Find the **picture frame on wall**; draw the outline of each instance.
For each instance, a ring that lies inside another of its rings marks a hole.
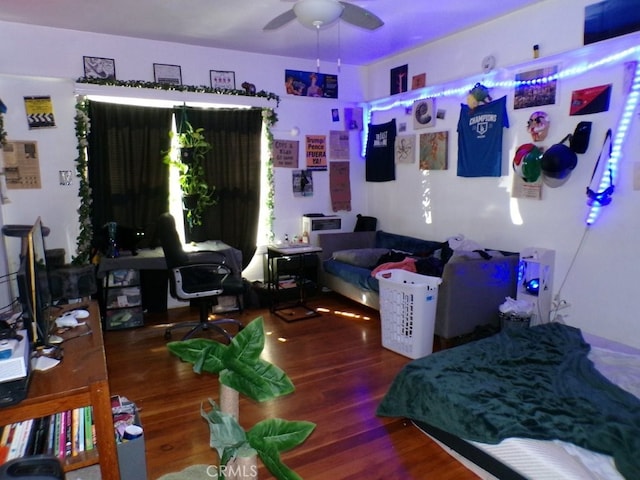
[[[154,75],[154,79],[156,83],[168,84],[173,85],[182,85],[181,66],[176,65],[153,63]]]
[[[83,56],[84,73],[86,78],[92,78],[108,80],[116,80],[115,64],[115,60],[108,58],[87,56]]]
[[[235,90],[235,72],[231,71],[210,70],[210,82],[212,88],[217,88],[224,89]]]

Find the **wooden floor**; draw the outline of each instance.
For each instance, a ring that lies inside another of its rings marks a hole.
[[[241,397],[239,422],[246,428],[267,417],[278,417],[290,420],[308,420],[318,425],[304,444],[283,454],[283,461],[305,479],[477,479],[474,475],[413,426],[402,419],[382,418],[375,415],[376,407],[396,374],[409,359],[381,347],[379,313],[336,295],[326,294],[312,298],[310,305],[328,310],[319,317],[288,323],[274,316],[267,310],[249,310],[232,316],[246,323],[263,315],[267,337],[263,358],[279,366],[290,376],[297,389],[293,394],[261,404]],[[167,352],[163,335],[166,324],[197,318],[197,312],[188,308],[170,310],[167,314],[148,315],[143,328],[104,332],[111,392],[128,397],[139,406],[145,434],[148,478],[154,480],[163,474],[179,471],[192,464],[216,464],[216,453],[209,446],[208,425],[200,416],[200,404],[210,398],[218,400],[218,381],[216,375],[197,375],[190,366]],[[259,479],[273,478],[260,462]],[[173,337],[180,338],[179,330]]]

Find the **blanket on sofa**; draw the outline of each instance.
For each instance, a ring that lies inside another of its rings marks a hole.
[[[508,437],[525,437],[545,440],[558,439],[613,456],[619,471],[627,479],[640,479],[640,399],[613,384],[598,372],[587,356],[590,348],[578,329],[555,323],[524,329],[508,329],[492,337],[433,354],[411,362],[398,374],[377,410],[377,415],[403,417],[425,422],[462,438],[487,443],[497,443]]]

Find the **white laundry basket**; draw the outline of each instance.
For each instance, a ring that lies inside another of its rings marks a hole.
[[[392,269],[379,272],[375,275],[379,282],[380,310],[382,338],[382,346],[413,359],[431,354],[433,350],[433,342],[438,291],[438,287],[442,281],[441,278],[422,275],[399,269]]]

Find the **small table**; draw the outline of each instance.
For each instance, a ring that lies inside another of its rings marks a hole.
[[[317,259],[318,254],[322,252],[322,248],[305,244],[295,245],[268,245],[267,250],[268,280],[268,288],[271,299],[271,312],[285,321],[294,321],[319,316],[320,314],[306,305],[306,295],[305,286],[312,280],[307,277],[307,270],[314,265],[317,269],[317,260],[311,265],[308,261],[313,255]],[[294,302],[280,303],[280,292],[283,288],[283,284],[280,278],[281,274],[276,263],[278,259],[286,259],[291,262],[289,271],[294,273],[289,280],[294,284],[288,288],[298,288],[298,297]]]

